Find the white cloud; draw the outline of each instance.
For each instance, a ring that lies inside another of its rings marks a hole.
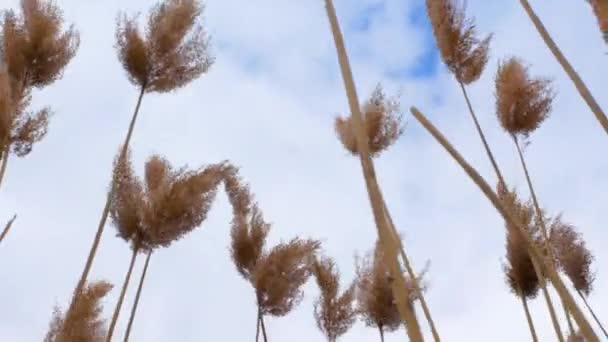
[[[139,170],[150,153],[164,153],[175,165],[197,165],[229,159],[241,166],[273,228],[271,243],[300,234],[323,239],[326,252],[336,259],[347,281],[353,276],[353,253],[366,251],[373,245],[375,230],[358,162],[345,153],[333,135],[333,116],[348,110],[322,2],[208,0],[206,12],[218,59],[211,72],[176,94],[146,95],[132,145]],[[79,53],[60,82],[35,95],[34,106],[51,105],[56,112],[47,138],[25,159],[11,159],[0,199],[0,220],[18,212],[19,219],[0,249],[0,303],[0,338],[7,341],[37,341],[45,333],[53,304],[65,305],[83,265],[103,204],[112,160],[125,133],[137,92],[128,82],[114,54],[114,19],[119,10],[146,12],[152,1],[85,3],[79,0],[58,1],[69,21],[75,21],[83,39]],[[429,303],[443,339],[458,341],[509,341],[529,339],[524,315],[516,298],[507,291],[499,263],[505,251],[501,219],[465,175],[415,120],[410,118],[404,138],[377,162],[378,175],[399,230],[403,232],[416,267],[431,259]],[[512,146],[494,118],[492,81],[498,59],[514,53],[530,63],[534,74],[553,76],[558,92],[552,117],[534,134],[527,155],[541,201],[551,212],[565,210],[565,218],[579,225],[597,258],[597,290],[591,300],[601,318],[608,316],[608,276],[603,273],[608,255],[601,244],[608,238],[602,226],[601,211],[606,202],[608,162],[600,155],[606,137],[515,1],[498,4],[479,0],[468,1],[481,33],[495,32],[490,64],[482,79],[471,88],[471,98],[507,178],[525,193],[525,185]],[[205,339],[236,341],[251,339],[255,329],[255,310],[251,288],[237,274],[227,252],[230,211],[222,194],[207,220],[198,231],[153,257],[133,333],[133,341],[198,341]],[[468,116],[460,91],[442,66],[439,74],[424,78],[382,78],[388,70],[412,68],[424,54],[426,45],[421,28],[406,20],[416,8],[413,1],[385,1],[384,12],[376,13],[368,32],[345,32],[361,97],[366,96],[378,80],[386,83],[388,90],[404,89],[403,106],[416,105],[426,113],[486,176],[492,173]],[[552,4],[533,3],[564,51],[605,109],[608,103],[602,92],[604,48],[588,6],[583,2]],[[108,224],[90,279],[106,278],[117,286],[106,299],[106,316],[111,314],[130,257],[127,245],[115,237],[115,229]],[[268,320],[269,337],[274,341],[322,341],[312,318],[312,302],[317,293],[312,282],[306,286],[307,298],[289,317]],[[381,1],[336,2],[343,27],[352,27],[368,7]],[[531,304],[542,341],[554,339],[541,298]],[[358,323],[343,341],[365,341],[377,339],[377,332]],[[116,338],[121,339],[128,313],[123,311]],[[136,287],[131,285],[123,308],[130,308]],[[389,335],[387,341],[403,340],[404,331]],[[144,261],[142,257],[135,270],[136,280]],[[16,7],[17,0],[9,0],[7,7]]]

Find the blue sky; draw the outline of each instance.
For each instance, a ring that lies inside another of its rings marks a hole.
[[[210,72],[176,93],[145,95],[132,144],[134,164],[140,173],[144,162],[152,153],[164,154],[174,165],[194,167],[227,159],[237,164],[254,191],[266,218],[273,223],[269,245],[299,235],[320,238],[327,254],[336,259],[345,283],[354,277],[353,255],[370,250],[376,237],[359,162],[344,151],[334,135],[333,118],[348,109],[322,1],[244,0],[207,0],[206,24],[213,37],[217,60]],[[438,58],[421,0],[336,0],[336,6],[344,31],[361,100],[381,81],[390,95],[402,89],[402,106],[408,123],[404,136],[376,162],[379,181],[398,229],[402,232],[415,268],[431,260],[427,300],[445,341],[525,341],[530,338],[519,302],[506,288],[501,268],[504,251],[503,221],[471,181],[406,111],[412,104],[423,110],[492,185],[493,175],[467,113],[461,91]],[[12,158],[0,194],[0,222],[19,213],[14,229],[0,247],[0,341],[26,342],[42,340],[54,305],[65,307],[89,248],[102,207],[114,156],[126,130],[138,91],[128,82],[114,52],[114,24],[118,10],[146,13],[153,0],[86,2],[75,0],[57,0],[67,18],[81,31],[82,45],[61,81],[34,95],[33,107],[49,105],[55,110],[47,136],[26,159]],[[564,210],[564,217],[579,226],[596,258],[597,281],[591,299],[600,317],[608,317],[608,256],[603,212],[608,201],[608,160],[599,157],[607,138],[516,2],[468,1],[468,13],[477,19],[479,34],[494,33],[491,59],[481,79],[469,88],[471,99],[507,179],[527,197],[524,179],[511,143],[499,127],[494,114],[493,79],[499,59],[516,54],[529,63],[533,74],[551,76],[558,92],[551,117],[532,137],[532,144],[526,153],[542,205],[553,214]],[[223,340],[236,341],[250,340],[255,332],[255,309],[251,287],[236,273],[228,254],[230,210],[224,194],[220,194],[206,222],[188,237],[154,256],[132,338],[134,342]],[[586,1],[552,3],[533,0],[533,6],[604,108],[608,108],[604,76],[605,48]],[[305,287],[305,299],[289,316],[267,320],[272,341],[310,342],[323,340],[312,317],[312,305],[319,292],[311,281]],[[121,285],[129,258],[129,247],[115,236],[115,227],[107,225],[91,277]],[[541,341],[553,341],[549,318],[540,299],[530,303]],[[359,322],[341,340],[347,342],[374,341],[378,333]],[[105,299],[105,317],[111,314],[119,291],[115,288]],[[387,335],[387,342],[404,340],[404,330]],[[127,315],[121,315],[116,336],[123,337]],[[130,308],[136,287],[130,287],[124,306]],[[18,0],[7,0],[1,6],[15,8]],[[139,258],[134,272],[138,276],[144,261]]]

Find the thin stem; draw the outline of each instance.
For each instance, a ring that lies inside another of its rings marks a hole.
[[[574,69],[553,40],[540,19],[536,14],[527,0],[519,0],[522,6],[547,46],[574,84],[580,95],[587,104],[600,124],[608,135],[608,119],[602,109],[578,74]]]
[[[569,330],[569,332],[571,336],[575,335],[575,331],[573,323],[569,312],[566,305],[565,305],[562,300],[562,307],[563,307],[567,322]]]
[[[264,317],[260,310],[259,319],[260,319],[260,323],[262,334],[264,341],[264,342],[268,342],[267,335],[264,321]]]
[[[356,132],[357,146],[365,180],[368,194],[371,204],[378,235],[383,251],[384,262],[387,266],[395,280],[391,285],[401,317],[405,323],[408,335],[412,342],[422,342],[423,338],[420,327],[414,312],[409,306],[409,290],[406,285],[405,279],[400,269],[398,261],[398,244],[390,229],[384,213],[382,196],[376,178],[373,162],[370,156],[367,136],[365,132],[365,124],[361,115],[353,77],[334,6],[332,0],[325,0],[326,9],[331,28],[346,93],[352,115],[353,124]]]
[[[5,237],[8,233],[12,226],[14,221],[15,221],[17,216],[15,213],[14,216],[6,223],[5,227],[0,235],[0,242],[2,242]]]
[[[256,322],[256,334],[255,341],[258,342],[259,338],[260,328],[260,318],[261,312],[258,307],[258,312]]]
[[[380,326],[378,327],[379,331],[380,337],[381,342],[384,342],[384,331],[382,327]]]
[[[576,289],[577,292],[580,297],[583,301],[588,310],[591,314],[598,325],[603,332],[607,339],[608,339],[608,333],[596,315],[594,311],[589,304],[587,300],[583,294],[580,290]]]
[[[113,314],[111,322],[109,326],[107,334],[105,340],[106,342],[110,342],[112,340],[112,336],[116,325],[121,308],[131,276],[132,272],[135,262],[138,250],[138,246],[134,246],[130,263],[129,268],[124,280],[120,295]]]
[[[555,260],[553,254],[552,249],[549,243],[549,238],[545,222],[543,213],[540,207],[532,182],[522,150],[517,137],[513,133],[511,136],[516,147],[518,154],[526,179],[527,183],[533,202],[536,214],[540,224],[543,237],[544,246],[549,255],[549,264],[555,271],[553,260]],[[541,276],[540,282],[544,297],[545,297],[554,329],[560,342],[564,342],[565,339],[555,311],[554,306],[549,293],[547,289],[545,276]]]
[[[109,215],[111,197],[114,190],[114,182],[112,181],[111,189],[108,193],[105,205],[98,225],[96,234],[91,247],[86,263],[76,287],[74,291],[67,315],[71,315],[72,310],[78,294],[82,292],[85,284],[98,248],[108,215]],[[132,136],[142,100],[145,90],[145,86],[142,86],[138,97],[137,102],[129,127],[119,158],[123,158],[126,153]]]
[[[530,313],[527,301],[524,295],[520,295],[524,309],[526,317],[531,334],[533,342],[538,342],[538,338],[536,333],[531,314]]]
[[[536,244],[532,242],[527,231],[514,216],[512,213],[505,209],[500,200],[489,185],[479,174],[461,155],[434,125],[416,108],[412,106],[411,111],[413,115],[459,165],[479,188],[505,220],[508,226],[515,227],[529,253],[532,260],[536,260],[542,268],[541,271],[546,272],[547,276],[551,281],[559,295],[567,305],[575,321],[579,327],[584,337],[590,342],[599,342],[599,339],[586,318],[563,282],[553,267],[547,263],[540,250]],[[541,275],[537,272],[539,279]]]
[[[499,168],[493,153],[492,152],[487,141],[476,115],[474,111],[467,93],[465,85],[462,82],[458,81],[464,97],[471,117],[485,149],[488,157],[489,158],[497,177],[500,183],[504,186],[506,186],[506,183],[502,174]]]
[[[432,332],[435,341],[438,342],[440,341],[440,337],[437,330],[429,308],[424,297],[424,295],[421,289],[416,275],[404,248],[403,243],[399,237],[395,226],[391,216],[387,209],[386,202],[383,200],[383,204],[386,217],[388,221],[394,237],[399,243],[399,250],[404,263],[406,269],[414,287],[415,294],[419,300],[425,316],[428,322]]]
[[[7,168],[8,160],[10,156],[10,144],[7,144],[3,152],[2,153],[2,158],[0,168],[0,185],[1,185]]]
[[[132,308],[130,316],[125,334],[124,341],[125,342],[129,340],[130,333],[140,298],[147,271],[149,263],[152,253],[151,249],[147,255],[143,269],[140,279],[135,299]]]

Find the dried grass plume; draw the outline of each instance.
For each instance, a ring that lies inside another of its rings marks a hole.
[[[79,45],[79,36],[73,25],[62,31],[63,21],[62,12],[54,1],[21,0],[21,13],[18,14],[11,10],[4,12],[2,24],[0,55],[0,69],[6,70],[6,75],[0,76],[0,137],[4,148],[10,147],[16,156],[23,157],[31,152],[33,144],[41,140],[46,134],[51,111],[48,107],[35,111],[25,110],[30,105],[32,88],[42,88],[61,78],[64,69],[75,55]],[[0,74],[4,74],[4,70],[0,70]]]
[[[388,98],[381,85],[378,84],[367,101],[361,107],[361,111],[365,125],[369,143],[370,155],[376,156],[396,142],[403,132],[402,121],[402,115],[400,112],[400,104],[397,97],[392,98]],[[338,138],[346,149],[353,155],[358,155],[358,151],[356,139],[356,134],[351,116],[339,117],[335,119],[335,128]]]
[[[261,211],[255,202],[247,184],[239,177],[237,168],[232,167],[226,173],[225,186],[233,211],[231,234],[231,256],[238,271],[244,278],[250,282],[255,290],[257,303],[261,315],[283,316],[290,312],[301,300],[303,295],[301,287],[311,275],[311,262],[315,252],[320,246],[318,240],[295,238],[285,243],[280,243],[268,250],[263,249],[271,226],[264,219]]]
[[[592,254],[588,249],[585,242],[580,234],[573,225],[563,222],[561,216],[557,216],[551,223],[550,228],[550,239],[558,265],[572,282],[576,289],[587,296],[592,290],[593,283],[595,276],[591,269],[591,265],[594,258]]]
[[[200,20],[204,6],[200,1],[192,0],[163,0],[155,5],[148,14],[147,26],[144,35],[137,27],[137,17],[128,17],[123,14],[119,16],[116,34],[116,45],[119,59],[126,71],[131,82],[149,92],[168,92],[184,86],[209,70],[214,61],[210,53],[209,44],[210,40]]]
[[[527,299],[531,299],[536,297],[540,288],[540,284],[531,258],[523,240],[518,232],[516,227],[507,226],[506,257],[506,262],[503,266],[505,272],[507,284],[512,292],[518,296],[522,296]],[[515,190],[509,191],[502,190],[499,194],[501,200],[504,207],[511,212],[514,217],[526,228],[533,238],[538,238],[538,230],[534,218],[534,209],[533,205],[530,201],[522,202],[517,196]]]
[[[396,303],[396,299],[393,295],[391,285],[392,278],[387,267],[383,264],[382,251],[378,240],[375,249],[357,262],[356,269],[357,278],[356,293],[357,311],[367,326],[378,328],[381,332],[388,331],[395,331],[401,326],[402,322]],[[410,289],[410,300],[409,304],[412,305],[416,297],[413,284],[410,278],[406,276],[407,285]],[[419,275],[417,280],[421,291],[425,292],[427,287],[422,280],[426,271],[426,267]]]
[[[205,219],[213,201],[218,187],[224,177],[224,172],[227,167],[226,163],[215,164],[195,170],[187,170],[183,168],[174,170],[166,159],[157,155],[151,156],[145,164],[145,178],[143,182],[135,175],[130,159],[130,152],[122,158],[118,157],[115,161],[114,174],[114,190],[111,195],[111,205],[110,215],[113,223],[116,227],[121,238],[132,243],[133,247],[146,251],[160,247],[166,247],[200,225]]]
[[[513,135],[521,135],[525,138],[533,131],[548,117],[551,110],[554,93],[550,86],[550,81],[543,78],[531,78],[528,73],[528,69],[518,58],[512,57],[499,65],[495,81],[496,113],[503,129]]]
[[[48,332],[44,340],[46,342],[100,342],[104,340],[106,333],[105,321],[101,316],[103,309],[100,300],[114,287],[110,284],[103,281],[98,281],[88,285],[81,294],[77,296],[71,315],[67,317],[57,308],[55,308]]]
[[[326,257],[322,258],[316,258],[312,266],[312,272],[320,291],[320,296],[316,300],[314,306],[314,316],[318,327],[324,334],[330,342],[334,342],[351,328],[355,321],[357,312],[354,307],[355,291],[355,282],[340,294],[338,293],[340,276],[334,261]]]
[[[79,36],[73,26],[62,31],[62,27],[64,23],[61,9],[53,1],[33,0],[21,0],[21,13],[18,15],[11,10],[5,11],[2,35],[2,46],[0,53],[11,77],[19,87],[15,90],[18,94],[31,87],[44,87],[60,78],[65,67],[74,56],[79,46]]]
[[[491,39],[491,35],[481,40],[476,36],[475,25],[472,19],[465,18],[464,6],[460,5],[454,0],[426,0],[427,12],[431,22],[436,42],[444,62],[460,83],[469,84],[479,79],[488,61],[489,47]]]

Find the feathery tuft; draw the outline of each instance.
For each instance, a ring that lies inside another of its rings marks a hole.
[[[531,78],[528,74],[528,68],[524,66],[518,58],[513,57],[499,65],[495,81],[496,112],[499,120],[504,130],[511,134],[516,135],[522,134],[525,138],[533,131],[548,117],[551,110],[554,94],[550,86],[550,81],[542,78]]]
[[[264,221],[261,211],[253,200],[253,196],[250,191],[248,185],[243,182],[239,176],[237,168],[232,168],[227,171],[224,183],[227,194],[233,210],[233,218],[231,222],[231,256],[238,271],[244,278],[250,281],[255,268],[262,256],[266,239],[270,229],[270,225]]]
[[[339,273],[333,260],[329,258],[325,257],[323,258],[316,258],[312,265],[312,272],[320,291],[320,297],[315,301],[314,308],[314,315],[318,327],[325,335],[329,341],[334,341],[349,330],[355,322],[356,316],[356,312],[354,308],[355,290],[355,283],[351,284],[341,295],[338,295],[339,285]]]
[[[209,70],[214,61],[209,50],[209,38],[201,23],[196,22],[203,12],[203,5],[197,0],[165,0],[156,4],[149,12],[145,38],[137,28],[136,17],[129,18],[123,14],[118,19],[116,35],[118,56],[132,83],[143,88],[148,92],[168,92],[184,86]]]
[[[130,160],[129,152],[122,158],[117,158],[114,169],[115,190],[112,194],[110,212],[113,224],[117,227],[120,237],[132,243],[135,247],[147,250],[160,247],[166,247],[182,237],[204,221],[215,197],[218,186],[224,178],[224,173],[227,168],[227,163],[214,164],[196,171],[188,171],[184,168],[174,171],[168,161],[157,155],[152,156],[146,164],[145,185],[135,175]]]
[[[436,42],[444,62],[460,83],[469,84],[479,79],[488,61],[489,47],[491,40],[491,34],[480,41],[476,36],[474,20],[465,18],[464,7],[459,7],[455,0],[426,0],[427,12],[431,22]]]
[[[563,222],[560,215],[551,221],[550,230],[550,239],[558,265],[572,282],[576,289],[587,295],[591,292],[594,279],[594,274],[591,270],[591,265],[594,258],[592,254],[587,248],[585,242],[580,234],[573,225]]]
[[[376,327],[384,331],[394,331],[398,329],[402,322],[395,299],[392,292],[391,283],[392,278],[387,267],[383,264],[382,250],[379,239],[373,251],[369,253],[356,264],[356,271],[357,275],[356,286],[357,311],[367,326]],[[408,276],[405,276],[406,283],[410,290],[409,304],[412,305],[416,297],[413,284]],[[426,286],[422,280],[426,272],[426,268],[418,275],[417,279],[422,292],[426,291]]]
[[[5,13],[2,38],[3,44],[0,53],[8,67],[9,73],[13,79],[22,84],[23,88],[35,87],[39,88],[49,85],[61,77],[63,71],[70,60],[74,57],[79,45],[79,36],[72,25],[67,30],[62,31],[63,21],[62,12],[53,1],[31,0],[22,0],[20,17],[10,10]]]
[[[98,281],[88,285],[81,294],[77,296],[71,314],[66,318],[58,308],[55,308],[48,332],[44,340],[46,342],[100,342],[104,340],[106,333],[105,320],[100,317],[102,313],[103,309],[100,302],[103,297],[112,289],[112,285],[103,281]]]
[[[518,232],[516,227],[507,226],[506,257],[507,261],[503,266],[507,283],[511,291],[515,294],[530,299],[535,298],[538,293],[540,284],[531,258],[523,240]],[[531,202],[522,202],[517,196],[515,190],[510,191],[506,190],[500,193],[500,198],[504,207],[511,212],[514,217],[518,219],[519,223],[526,228],[533,238],[538,238],[538,230],[534,220],[534,208]]]
[[[256,291],[257,300],[262,314],[269,314],[273,316],[283,316],[290,312],[301,300],[303,296],[302,287],[311,274],[310,260],[321,245],[317,240],[295,238],[286,243],[281,243],[272,248],[269,252],[263,254],[253,271],[252,283]]]
[[[372,156],[376,156],[394,144],[403,133],[402,120],[402,116],[400,112],[400,104],[397,98],[387,98],[382,86],[378,84],[368,100],[363,104],[361,110],[368,138],[370,153]],[[358,150],[356,140],[356,133],[352,121],[352,117],[336,117],[335,124],[336,134],[343,145],[351,154],[358,155]]]

